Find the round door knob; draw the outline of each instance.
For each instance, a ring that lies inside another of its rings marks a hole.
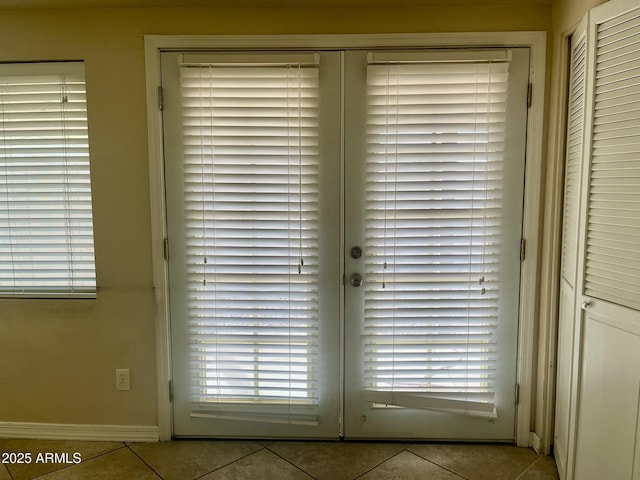
[[[351,286],[356,287],[360,287],[363,283],[363,277],[361,274],[357,273],[353,273],[350,278],[350,282]]]
[[[586,309],[591,305],[591,301],[589,300],[584,300],[582,304],[582,309]]]

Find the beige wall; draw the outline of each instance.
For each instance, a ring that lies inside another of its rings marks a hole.
[[[606,2],[608,0],[556,0],[552,5],[552,21],[554,32],[554,38],[558,38],[560,34],[565,33],[580,22],[585,13],[592,8]]]
[[[486,6],[471,6],[419,8],[329,9],[127,9],[0,11],[0,61],[84,60],[86,66],[98,292],[97,301],[0,300],[0,421],[134,425],[157,425],[156,372],[153,283],[152,277],[144,61],[143,43],[145,34],[229,34],[344,33],[550,30],[550,9],[549,5]],[[131,368],[131,392],[115,392],[115,368]]]

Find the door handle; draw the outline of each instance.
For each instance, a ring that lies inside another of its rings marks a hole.
[[[360,287],[363,283],[363,277],[361,274],[357,273],[353,273],[350,277],[350,282],[351,286],[356,287]]]

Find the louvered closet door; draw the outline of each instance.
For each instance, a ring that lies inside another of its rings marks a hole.
[[[560,298],[558,337],[556,401],[554,443],[554,455],[561,478],[566,478],[571,440],[570,424],[575,422],[575,384],[577,380],[574,376],[573,359],[579,352],[579,346],[575,342],[579,335],[580,322],[575,322],[576,283],[579,243],[578,233],[580,216],[582,170],[584,147],[585,106],[586,102],[587,50],[586,30],[587,24],[586,18],[578,27],[571,38],[571,53],[569,75],[569,93],[567,105],[567,136],[566,141],[564,203],[562,239]]]
[[[640,395],[640,77],[640,7],[636,0],[612,0],[591,11],[588,55],[592,62],[588,71],[587,90],[589,94],[586,137],[587,159],[583,222],[584,254],[577,285],[583,296],[576,309],[583,325],[581,339],[582,343],[574,478],[579,480],[612,479],[637,479],[640,474]]]
[[[339,429],[339,263],[340,144],[332,140],[340,138],[339,99],[339,55],[313,52],[272,54],[262,52],[230,54],[162,54],[164,98],[166,199],[168,224],[174,427],[175,436],[337,438]]]
[[[524,168],[528,49],[477,51],[389,52],[348,52],[346,72],[346,113],[347,137],[353,141],[346,146],[346,277],[345,352],[346,367],[345,436],[353,438],[514,439],[516,358]],[[353,245],[363,249],[360,259],[349,256]],[[364,277],[361,287],[351,283],[353,273]]]
[[[640,35],[640,9],[636,8],[627,13],[596,24],[596,46],[591,167],[587,227],[585,294],[599,299],[640,311],[640,274],[640,146]]]

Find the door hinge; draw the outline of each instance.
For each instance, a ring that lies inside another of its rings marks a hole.
[[[532,93],[533,87],[532,83],[530,83],[528,84],[527,93],[527,108],[530,108],[532,104]]]
[[[524,261],[526,253],[526,241],[523,237],[521,240],[520,251],[520,260],[521,262]]]
[[[158,109],[162,111],[164,107],[164,104],[163,99],[164,101],[163,94],[163,88],[162,86],[158,86],[157,89],[157,93]]]
[[[168,238],[165,238],[163,242],[163,253],[165,261],[168,261],[169,259],[169,242]]]
[[[515,387],[515,405],[519,405],[520,393],[519,384],[516,384]]]
[[[170,402],[173,402],[174,400],[174,391],[173,382],[171,379],[169,382],[169,398]]]

